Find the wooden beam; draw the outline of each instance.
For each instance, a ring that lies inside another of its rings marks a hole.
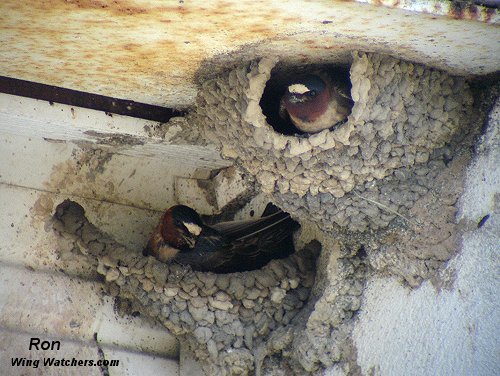
[[[191,1],[128,0],[118,1],[90,0],[54,0],[23,2],[16,0],[1,0],[0,5],[0,75],[113,97],[173,108],[186,108],[194,103],[199,81],[233,63],[262,56],[277,56],[286,64],[305,64],[313,62],[346,62],[352,49],[385,53],[464,75],[486,74],[497,70],[500,65],[500,48],[498,42],[498,16],[495,9],[487,21],[492,23],[455,19],[458,15],[439,16],[339,0],[287,1],[271,2],[263,0]]]

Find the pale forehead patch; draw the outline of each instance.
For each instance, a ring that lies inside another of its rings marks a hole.
[[[306,85],[302,84],[293,84],[289,86],[288,89],[290,93],[303,94],[310,91],[310,90]]]
[[[201,227],[193,223],[185,222],[183,222],[184,225],[192,235],[198,236],[201,232],[202,231]]]

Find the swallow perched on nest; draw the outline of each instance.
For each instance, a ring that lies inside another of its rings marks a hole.
[[[299,76],[288,84],[286,91],[281,100],[280,105],[280,116],[285,119],[287,115],[296,128],[305,133],[316,133],[331,128],[340,123],[345,121],[350,113],[353,105],[353,101],[348,93],[349,91],[346,85],[339,83],[335,85],[327,74],[319,73],[317,74],[308,74]]]
[[[168,209],[162,217],[159,224],[153,232],[147,245],[143,252],[144,256],[153,256],[161,262],[175,262],[191,266],[193,270],[206,272],[227,273],[252,270],[260,268],[273,259],[286,257],[294,252],[292,234],[301,226],[291,218],[289,214],[269,205],[261,218],[237,221],[222,222],[209,226],[204,223],[196,211],[184,205],[177,205]]]

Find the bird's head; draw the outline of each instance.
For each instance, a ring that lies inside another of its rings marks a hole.
[[[298,77],[290,82],[284,95],[284,106],[291,117],[294,117],[306,122],[312,122],[320,116],[327,110],[331,94],[326,80],[317,75],[312,74],[309,74]]]
[[[162,219],[162,225],[161,234],[165,242],[171,246],[176,248],[182,251],[186,251],[194,247],[195,244],[198,237],[202,231],[204,226],[203,222],[196,211],[184,205],[175,205],[168,209],[165,213]]]
[[[153,256],[164,263],[173,258],[180,252],[185,252],[191,250],[196,244],[198,237],[206,226],[203,223],[200,217],[196,211],[184,205],[176,205],[168,209],[163,215],[159,224],[152,234],[146,246],[143,250],[143,256]]]

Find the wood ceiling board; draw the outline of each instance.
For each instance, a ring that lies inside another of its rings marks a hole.
[[[451,18],[338,0],[292,1],[165,1],[143,0],[114,1],[94,0],[53,0],[30,2],[3,0],[0,4],[0,75],[146,103],[183,109],[194,102],[197,90],[196,79],[237,60],[272,55],[280,57],[285,63],[301,63],[345,60],[350,49],[375,50],[465,75],[492,73],[500,68],[500,31],[495,24]]]

